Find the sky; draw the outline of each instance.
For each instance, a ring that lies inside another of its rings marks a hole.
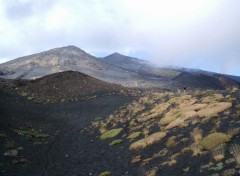
[[[109,55],[114,52],[118,52],[126,55],[148,60],[156,65],[161,67],[172,66],[199,69],[240,76],[240,0],[50,0],[0,0],[0,63],[23,56],[59,47],[70,45],[74,45],[97,57],[103,57]]]

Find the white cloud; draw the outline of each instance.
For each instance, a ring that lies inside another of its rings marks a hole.
[[[71,45],[75,45],[93,54],[106,53],[110,54],[116,51],[125,54],[134,54],[139,57],[146,57],[153,62],[162,66],[169,65],[192,67],[240,75],[240,70],[238,66],[240,63],[240,37],[239,33],[240,29],[240,12],[238,8],[240,4],[238,0],[171,0],[117,0],[113,1],[105,0],[55,0],[51,1],[45,0],[0,0],[0,58],[13,58],[37,52],[56,47]]]

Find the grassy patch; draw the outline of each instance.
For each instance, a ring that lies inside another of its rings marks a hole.
[[[182,114],[179,112],[176,114],[175,113],[175,118],[180,118]]]
[[[119,110],[122,110],[128,108],[126,107],[128,106],[124,105],[120,107]]]
[[[180,126],[182,126],[187,125],[183,122],[185,122],[185,119],[184,119],[179,118],[175,120],[166,126],[165,130],[166,128],[166,130],[169,129]]]
[[[166,115],[166,116],[162,118],[159,122],[160,125],[167,125],[173,121],[176,120],[176,116],[174,115]]]
[[[205,137],[200,141],[200,145],[204,148],[208,150],[212,150],[216,148],[222,144],[223,144],[230,141],[231,140],[231,136],[227,134],[221,133],[214,133],[210,134]]]
[[[98,115],[95,119],[95,121],[101,121],[103,119],[99,116]]]
[[[3,139],[1,138],[5,139],[6,137],[6,135],[4,133],[0,133],[0,139]]]
[[[113,141],[109,144],[109,146],[113,146],[121,143],[124,141],[121,139],[117,139]]]
[[[166,147],[169,148],[176,146],[178,144],[176,140],[176,136],[173,136],[169,138],[168,139],[166,143]]]
[[[233,145],[232,145],[230,149],[230,154],[231,152],[234,157],[238,165],[240,165],[240,145],[236,144],[235,144]]]
[[[34,145],[42,145],[43,143],[39,141],[37,141],[32,144]]]
[[[145,148],[148,146],[149,146],[155,143],[160,141],[160,140],[166,136],[166,132],[157,132],[143,139],[137,141],[130,145],[129,149],[132,150],[137,150]]]
[[[135,132],[131,134],[128,136],[128,139],[134,139],[140,136],[141,134],[141,132]]]
[[[7,143],[3,146],[7,149],[13,149],[14,147],[14,142],[12,141],[7,141]]]
[[[219,162],[223,160],[225,156],[225,149],[223,146],[219,148],[218,146],[218,148],[213,150],[212,152],[213,158],[216,162]]]
[[[112,138],[118,135],[123,129],[124,128],[116,128],[118,129],[114,129],[107,131],[100,136],[100,139],[103,140],[110,138]]]
[[[48,134],[41,133],[37,131],[32,129],[33,130],[15,130],[13,131],[20,135],[24,136],[28,136],[38,138],[45,138],[49,136]]]
[[[199,111],[198,114],[201,117],[212,117],[217,114],[226,110],[227,109],[229,109],[232,105],[232,103],[226,102],[220,102],[218,103],[210,104],[208,107]]]
[[[112,173],[108,171],[105,171],[101,173],[97,176],[112,176]]]

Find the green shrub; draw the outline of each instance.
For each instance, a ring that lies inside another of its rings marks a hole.
[[[173,136],[169,138],[168,139],[166,143],[166,147],[168,148],[176,146],[178,143],[176,142],[176,138],[177,137]]]
[[[48,134],[39,133],[38,131],[31,129],[33,130],[15,130],[13,131],[20,135],[27,136],[29,136],[37,138],[45,138],[49,136]]]
[[[103,140],[110,138],[112,138],[118,135],[123,129],[124,128],[116,128],[118,129],[114,129],[107,131],[100,136],[100,139]]]
[[[112,176],[112,173],[108,171],[105,171],[101,173],[100,172],[99,176]]]
[[[44,144],[40,141],[37,141],[32,144],[34,145],[40,145]]]
[[[131,150],[137,150],[145,148],[148,146],[149,146],[157,142],[158,142],[166,136],[166,132],[157,132],[143,139],[137,141],[131,144],[129,148]]]
[[[227,134],[221,133],[213,133],[211,134],[210,134],[205,137],[200,141],[200,145],[205,149],[208,150],[212,150],[216,148],[220,145],[230,141],[230,140],[232,136]]]
[[[135,132],[131,134],[127,137],[130,139],[134,139],[140,136],[141,134],[141,132]]]
[[[117,139],[113,141],[109,144],[109,146],[113,146],[121,143],[124,141],[121,139]]]
[[[3,133],[0,133],[0,140],[1,138],[5,139],[6,137],[7,136]]]
[[[103,119],[99,116],[98,115],[95,119],[95,121],[101,121]]]
[[[3,146],[7,149],[13,149],[14,147],[14,142],[12,141],[7,141],[7,143]]]

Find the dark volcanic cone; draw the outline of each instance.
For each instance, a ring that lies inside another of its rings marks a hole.
[[[126,89],[118,85],[114,84],[107,83],[84,74],[79,72],[69,71],[57,73],[50,75],[34,80],[30,81],[24,80],[19,80],[15,82],[16,90],[20,95],[25,96],[29,99],[33,99],[39,102],[50,102],[69,101],[78,100],[84,98],[93,98],[99,95],[114,93],[119,93]]]

